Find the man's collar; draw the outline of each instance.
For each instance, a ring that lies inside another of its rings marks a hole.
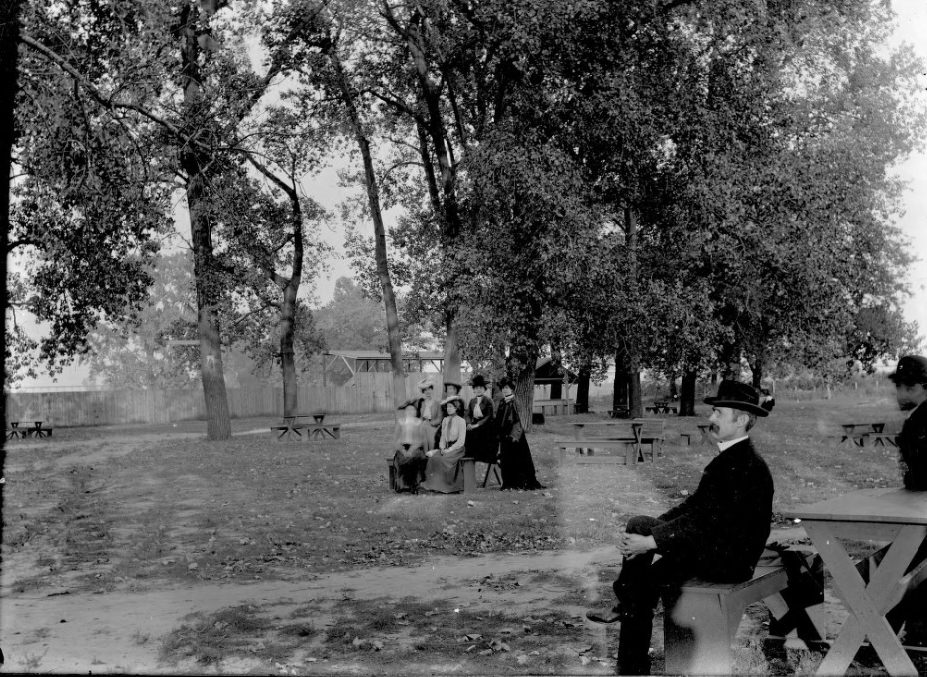
[[[719,451],[722,452],[731,447],[745,440],[749,439],[749,435],[745,435],[745,436],[724,442],[719,442],[718,445]]]

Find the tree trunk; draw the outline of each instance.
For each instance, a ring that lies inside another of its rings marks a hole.
[[[12,161],[12,149],[14,137],[14,105],[18,79],[18,49],[20,26],[21,0],[8,0],[0,5],[0,78],[0,90],[5,94],[0,99],[0,230],[5,250],[9,235],[10,181]],[[0,292],[0,309],[5,319],[8,304],[7,279],[7,257],[5,251],[0,264],[0,276],[5,282]],[[6,386],[6,367],[5,362],[0,368],[0,386]],[[0,340],[0,354],[6,355],[6,335],[5,330]],[[5,406],[0,411],[0,422],[2,429],[6,429]],[[5,461],[5,452],[0,451],[0,461]],[[4,447],[5,437],[0,439],[0,450]],[[0,496],[2,496],[2,485],[0,485]]]
[[[616,352],[615,357],[615,377],[613,391],[613,403],[612,408],[614,411],[623,412],[620,417],[627,418],[630,410],[630,389],[628,357],[625,351],[619,348]]]
[[[681,383],[681,389],[679,407],[679,416],[695,416],[696,373],[694,370],[687,370],[683,372]]]
[[[589,396],[591,372],[591,367],[587,365],[583,365],[579,367],[578,376],[575,409],[577,413],[587,413],[589,410]]]
[[[446,312],[448,318],[446,324],[446,335],[444,357],[444,379],[445,383],[450,382],[461,383],[461,361],[456,323],[456,313]]]
[[[389,270],[385,232],[380,201],[379,190],[373,163],[369,140],[365,134],[355,102],[355,98],[340,60],[332,47],[329,51],[329,56],[337,76],[343,102],[347,111],[351,126],[362,157],[368,202],[374,227],[375,255],[378,279],[385,308],[387,325],[388,342],[393,380],[393,391],[394,403],[397,408],[406,399],[405,386],[405,374],[402,356],[401,336],[397,305]]]
[[[625,220],[628,246],[629,266],[629,285],[632,298],[636,297],[639,291],[637,249],[638,234],[637,230],[638,216],[636,209],[628,206],[625,210]],[[640,368],[640,352],[635,341],[629,351],[628,358],[629,373],[628,378],[629,413],[632,418],[642,417],[643,409],[641,395]]]
[[[678,393],[676,379],[676,371],[672,371],[668,374],[669,388],[669,396],[671,400],[676,400],[678,397]]]
[[[628,374],[629,390],[629,413],[632,418],[639,418],[643,416],[642,395],[639,360],[638,355],[632,355],[630,362],[631,367]]]
[[[759,391],[763,375],[764,360],[762,356],[756,356],[754,360],[750,363],[752,374],[752,386]]]
[[[537,352],[532,355],[528,355],[513,361],[518,363],[514,378],[515,384],[515,405],[524,429],[527,433],[532,429],[532,421],[535,378],[535,367],[537,360]]]
[[[179,148],[180,163],[187,176],[186,190],[193,248],[200,348],[200,365],[207,420],[207,437],[211,440],[222,440],[231,438],[230,418],[223,369],[219,326],[215,310],[218,294],[213,257],[211,226],[203,205],[207,183],[205,169],[212,159],[192,140]],[[205,34],[204,45],[209,45],[209,34],[204,33],[200,15],[212,15],[216,8],[215,0],[201,0],[198,9],[188,3],[182,11],[179,33],[181,37],[184,129],[193,130],[202,125],[202,117],[205,106],[200,81],[200,59],[209,49],[200,49],[201,39]]]
[[[295,363],[294,337],[295,333],[296,289],[288,286],[284,291],[284,297],[278,322],[281,368],[283,383],[283,408],[285,416],[295,415],[298,411],[298,387]]]

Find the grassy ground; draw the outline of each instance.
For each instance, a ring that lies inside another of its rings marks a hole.
[[[679,432],[696,432],[697,419],[667,418],[668,441],[656,463],[636,467],[560,466],[552,440],[569,433],[570,422],[601,419],[595,415],[550,418],[529,437],[543,492],[505,492],[482,490],[472,495],[395,495],[388,491],[386,474],[391,418],[367,415],[344,422],[338,441],[277,443],[266,433],[270,419],[235,420],[232,441],[205,443],[202,421],[165,426],[56,429],[53,440],[29,440],[8,444],[3,521],[4,589],[12,594],[71,592],[137,592],[220,582],[289,581],[382,567],[413,567],[441,557],[473,558],[475,572],[483,554],[583,551],[611,544],[630,514],[657,514],[693,491],[713,449],[679,444]],[[312,606],[242,604],[191,616],[159,641],[164,664],[191,659],[203,667],[237,655],[280,665],[297,657],[327,660],[325,672],[360,664],[388,672],[448,670],[487,673],[567,672],[579,654],[549,650],[562,636],[577,635],[575,612],[516,613],[459,610],[441,623],[430,622],[435,600],[391,599],[387,589],[382,600],[341,600],[329,609],[336,621],[323,628],[314,623]],[[899,481],[894,448],[841,448],[829,437],[841,421],[886,421],[889,429],[900,427],[901,415],[887,395],[810,402],[779,402],[772,416],[759,424],[752,437],[770,465],[776,482],[775,511],[861,487],[897,485]],[[557,604],[574,611],[607,594],[611,570],[591,589],[574,581],[556,581]],[[579,655],[579,667],[613,664],[591,649]],[[802,656],[773,670],[783,674],[801,670]],[[505,580],[489,580],[486,586],[506,586]]]

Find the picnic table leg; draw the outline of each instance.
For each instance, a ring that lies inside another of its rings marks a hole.
[[[916,675],[917,671],[885,617],[904,572],[927,533],[927,527],[919,525],[907,525],[896,529],[896,534],[889,549],[878,568],[870,573],[869,585],[865,585],[851,558],[837,538],[836,530],[826,522],[806,521],[805,529],[832,574],[835,588],[851,613],[818,669],[817,675],[844,674],[860,646],[867,636],[890,675]]]

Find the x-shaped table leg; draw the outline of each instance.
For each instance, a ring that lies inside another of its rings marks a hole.
[[[844,674],[867,636],[890,675],[916,675],[917,671],[885,617],[886,613],[897,600],[902,578],[927,530],[923,525],[867,524],[867,528],[884,530],[884,540],[891,540],[892,544],[878,567],[870,573],[870,580],[867,586],[837,536],[854,537],[853,525],[809,520],[803,526],[831,572],[836,589],[851,613],[818,669],[817,674],[822,675]]]

